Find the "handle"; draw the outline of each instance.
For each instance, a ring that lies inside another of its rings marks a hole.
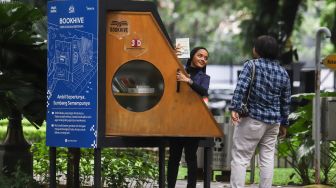
[[[179,93],[180,89],[180,81],[176,81],[176,92]],[[181,71],[179,70],[181,69],[177,69],[177,72]]]

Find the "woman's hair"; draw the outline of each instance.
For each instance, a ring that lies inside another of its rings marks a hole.
[[[207,51],[208,55],[209,55],[209,54],[208,50],[204,47],[200,46],[193,48],[190,53],[190,57],[187,61],[186,66],[186,70],[187,68],[188,70],[191,65],[192,60],[194,56],[197,52],[198,50],[202,49],[206,51]],[[205,65],[202,69],[203,70],[201,71],[205,73],[206,71],[206,67]]]
[[[276,39],[270,36],[266,35],[261,35],[263,36],[260,36],[255,40],[254,45],[255,50],[261,58],[277,59],[278,57],[279,48],[277,43]]]

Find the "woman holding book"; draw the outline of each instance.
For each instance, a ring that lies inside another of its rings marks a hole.
[[[174,188],[175,186],[180,162],[182,154],[183,148],[185,152],[185,159],[187,164],[188,174],[187,172],[188,181],[187,188],[196,188],[197,172],[197,151],[199,140],[198,138],[175,138],[170,140],[170,145],[168,165],[167,176],[168,188]],[[180,71],[177,72],[177,81],[183,82],[187,82],[193,90],[201,96],[204,97],[208,96],[208,90],[209,86],[210,78],[206,73],[206,66],[208,62],[208,58],[209,54],[206,48],[202,47],[195,47],[190,53],[190,57],[187,62],[185,69],[189,75],[186,75]],[[191,118],[190,116],[185,118]]]

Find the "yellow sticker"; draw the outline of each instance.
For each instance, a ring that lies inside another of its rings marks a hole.
[[[336,67],[336,54],[333,54],[328,56],[323,60],[323,64],[327,67],[331,69],[334,69],[335,71]]]

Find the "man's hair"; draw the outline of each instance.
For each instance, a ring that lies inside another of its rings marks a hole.
[[[270,36],[266,35],[261,35],[263,36],[260,36],[255,40],[254,45],[255,50],[261,58],[277,59],[278,57],[278,45],[276,39]]]

